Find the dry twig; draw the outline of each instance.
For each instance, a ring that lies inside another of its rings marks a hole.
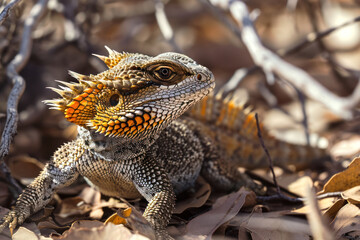
[[[7,116],[5,126],[1,137],[0,154],[0,158],[2,170],[5,174],[9,182],[13,185],[16,190],[21,192],[21,188],[17,184],[14,179],[10,177],[9,171],[3,161],[3,158],[8,154],[9,150],[10,144],[16,132],[17,128],[18,117],[18,113],[17,109],[18,103],[24,91],[25,87],[25,81],[18,73],[24,66],[29,58],[31,52],[32,46],[32,37],[31,35],[37,23],[44,12],[46,8],[47,0],[39,0],[33,7],[30,12],[29,17],[25,20],[22,40],[19,52],[9,64],[7,67],[6,72],[8,78],[11,82],[13,86],[8,98],[7,105]]]
[[[236,70],[232,76],[226,83],[222,88],[222,89],[224,96],[225,96],[231,92],[235,91],[237,88],[237,87],[241,82],[243,80],[248,76],[255,72],[259,69],[258,67],[254,66],[255,67],[247,68],[241,68]]]
[[[261,132],[260,126],[258,118],[258,114],[256,113],[255,115],[257,130],[259,140],[262,147],[269,161],[269,168],[271,172],[273,177],[273,181],[275,186],[277,190],[277,195],[270,196],[266,197],[257,197],[258,200],[266,201],[279,200],[284,200],[290,202],[298,203],[302,201],[301,199],[297,198],[292,198],[287,196],[282,193],[276,179],[276,176],[274,171],[273,162],[268,150],[265,145]]]
[[[262,45],[254,27],[247,8],[244,2],[240,1],[220,0],[209,0],[213,5],[230,11],[235,20],[237,21],[240,27],[242,41],[246,46],[256,65],[260,66],[267,76],[268,81],[272,74],[276,74],[282,78],[290,82],[309,97],[322,103],[328,107],[331,111],[345,119],[349,119],[353,117],[353,109],[360,101],[360,81],[354,91],[349,97],[339,97],[325,88],[306,72],[305,71],[294,66],[283,60],[278,56]]]
[[[11,9],[18,3],[21,1],[19,0],[13,0],[8,4],[6,5],[0,14],[0,25],[1,25],[3,21],[7,18],[9,14]]]
[[[360,22],[360,16],[357,17],[338,26],[334,27],[333,27],[321,32],[312,32],[308,34],[307,35],[304,40],[303,40],[298,44],[288,49],[281,49],[277,51],[277,55],[278,54],[282,56],[286,56],[291,55],[300,51],[308,46],[313,43],[318,41],[323,38],[338,30],[358,22]]]
[[[166,15],[165,11],[164,7],[165,8],[164,4],[161,0],[157,0],[155,3],[155,14],[157,22],[161,32],[165,39],[169,42],[176,52],[183,52],[180,48],[176,43],[174,37],[174,33]]]

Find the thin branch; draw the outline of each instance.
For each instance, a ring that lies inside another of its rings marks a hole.
[[[1,137],[0,154],[0,161],[3,162],[3,158],[8,154],[10,145],[13,138],[17,130],[18,115],[17,106],[18,108],[18,103],[25,89],[25,81],[18,73],[24,66],[29,58],[31,52],[32,46],[32,39],[31,34],[37,23],[44,12],[46,8],[47,0],[39,0],[32,8],[30,12],[29,17],[25,20],[22,40],[19,52],[9,64],[7,67],[6,72],[8,78],[11,82],[13,86],[8,98],[7,105],[7,116],[5,126]],[[11,184],[17,183],[12,179],[8,179]],[[8,169],[3,169],[4,172],[8,171]],[[20,189],[21,192],[21,188],[19,186],[15,187]],[[5,164],[1,164],[1,166],[6,166]],[[11,175],[5,174],[7,176]]]
[[[309,130],[308,119],[306,111],[306,103],[304,95],[299,89],[295,87],[295,90],[298,96],[301,107],[301,109],[303,117],[302,124],[304,128],[305,137],[306,139],[307,145],[310,145],[310,137]]]
[[[169,42],[176,52],[183,52],[180,47],[176,44],[174,37],[174,33],[166,15],[165,11],[165,7],[164,3],[160,0],[156,0],[155,5],[155,14],[157,22],[161,32],[165,39]]]
[[[218,0],[209,0],[213,5],[230,10],[231,14],[238,23],[240,27],[242,41],[246,46],[256,65],[260,66],[267,75],[274,73],[295,85],[299,89],[309,97],[317,101],[322,103],[333,112],[345,119],[351,119],[353,116],[353,109],[360,101],[360,81],[351,95],[347,97],[339,97],[325,88],[306,72],[283,60],[278,56],[262,45],[251,20],[246,5],[242,1]]]
[[[318,32],[313,32],[308,34],[305,39],[300,42],[300,43],[293,47],[288,49],[281,49],[277,51],[277,55],[278,54],[282,56],[288,56],[298,52],[313,43],[318,41],[323,38],[338,30],[358,22],[360,21],[360,16],[359,16],[355,18],[338,26],[330,28],[322,32],[316,33]]]
[[[4,20],[8,17],[9,14],[11,9],[18,3],[21,1],[19,0],[14,0],[10,1],[10,3],[6,5],[0,14],[0,25],[2,24]]]
[[[241,68],[236,70],[232,76],[221,89],[221,91],[223,91],[224,96],[225,96],[232,92],[236,90],[238,86],[241,82],[243,80],[248,76],[258,70],[258,67],[254,66],[255,67],[247,68]]]
[[[288,85],[293,89],[295,90],[297,96],[300,103],[301,109],[301,110],[303,117],[302,121],[294,121],[303,125],[305,137],[307,145],[310,145],[310,135],[309,130],[308,119],[306,111],[306,100],[304,95],[302,91],[298,89],[295,85],[288,81],[285,81],[283,80],[284,83]],[[292,115],[287,112],[285,113],[293,118],[294,118]]]
[[[264,150],[269,162],[269,167],[273,177],[273,181],[275,186],[277,190],[277,195],[275,195],[275,198],[279,198],[290,202],[300,202],[302,201],[297,198],[292,198],[287,196],[282,193],[279,186],[277,182],[276,176],[274,171],[273,162],[268,150],[265,145],[262,135],[257,113],[255,113],[256,124],[257,128],[257,132],[260,143],[263,149]],[[260,198],[258,199],[265,200],[265,199],[269,200],[272,198],[274,198],[274,196],[271,196],[267,197]]]
[[[273,167],[273,162],[268,150],[266,147],[264,142],[263,139],[260,126],[259,125],[258,115],[259,114],[255,113],[256,124],[257,128],[257,134],[262,147],[269,161],[269,166],[270,170],[272,173],[274,185],[275,185],[277,190],[278,194],[281,194],[280,188],[277,182],[275,173]]]

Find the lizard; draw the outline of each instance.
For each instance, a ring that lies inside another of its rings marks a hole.
[[[247,175],[237,172],[232,166],[231,161],[249,168],[256,166],[264,166],[264,155],[254,139],[254,115],[235,96],[225,99],[211,93],[215,86],[215,80],[212,72],[186,55],[171,52],[160,54],[154,57],[136,53],[117,52],[106,47],[109,53],[108,57],[94,54],[106,64],[108,69],[95,75],[83,75],[68,71],[78,82],[60,82],[60,88],[52,88],[61,98],[43,101],[53,109],[60,110],[68,121],[78,126],[78,138],[61,146],[37,178],[23,190],[14,207],[2,220],[0,231],[7,227],[13,230],[32,214],[43,208],[50,200],[57,189],[70,185],[80,176],[85,177],[89,184],[97,188],[102,194],[115,197],[130,198],[144,197],[148,202],[143,215],[155,231],[163,231],[169,223],[177,195],[193,186],[200,174],[214,186],[223,190],[229,190],[243,186],[250,188],[257,188]],[[299,166],[310,162],[310,156],[322,155],[318,150],[305,147],[287,148],[291,150],[275,155],[278,165],[285,165],[289,162]],[[290,146],[267,137],[272,144],[270,148],[270,153],[275,154],[278,147]],[[290,154],[295,151],[302,154]]]

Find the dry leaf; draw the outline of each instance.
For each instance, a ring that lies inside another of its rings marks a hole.
[[[185,237],[200,236],[198,235],[206,236],[206,239],[210,239],[212,235],[219,226],[233,218],[239,211],[242,207],[245,202],[246,196],[250,193],[242,188],[236,192],[230,194],[222,197],[217,200],[214,204],[211,210],[191,220],[187,225],[187,232]]]
[[[344,199],[353,204],[355,204],[355,205],[360,203],[360,186],[356,186],[343,192],[342,193],[341,195]]]
[[[60,211],[57,215],[63,218],[70,217],[68,216],[80,215],[90,211],[91,207],[85,203],[83,199],[79,197],[71,197],[73,198],[68,198],[64,199],[61,203],[61,207]]]
[[[199,177],[197,181],[198,184],[200,184],[200,188],[195,190],[195,194],[193,196],[189,196],[189,197],[182,201],[177,202],[174,210],[173,213],[178,214],[182,213],[184,211],[189,208],[196,207],[200,207],[206,202],[209,197],[211,192],[211,188],[210,186],[203,178]]]
[[[349,159],[354,156],[358,153],[360,152],[360,136],[355,135],[340,141],[333,145],[330,152],[334,159],[335,158],[349,158]]]
[[[301,240],[308,239],[311,234],[310,228],[306,220],[304,220],[294,217],[286,216],[282,216],[271,212],[269,213],[238,214],[235,219],[230,222],[232,226],[236,225],[247,229],[250,233],[253,239],[263,240],[274,239],[274,240],[281,239],[297,239]]]
[[[95,189],[91,187],[85,187],[81,192],[78,197],[82,198],[86,203],[93,205],[99,204],[101,200],[101,193]]]
[[[332,205],[333,206],[337,199],[335,198],[331,198],[331,197],[329,198],[325,198],[318,200],[318,204],[319,208],[321,211],[325,211],[329,209]],[[305,214],[309,213],[310,210],[308,205],[306,205],[298,209],[295,209],[290,212],[293,214]]]
[[[155,233],[149,222],[143,217],[142,213],[138,211],[135,207],[131,206],[131,204],[127,203],[129,207],[128,207],[124,210],[125,209],[119,209],[116,213],[120,216],[128,216],[126,219],[127,223],[130,227],[132,229],[136,232],[137,232],[151,239],[155,239]],[[130,211],[126,209],[131,209]]]
[[[114,208],[119,208],[124,209],[128,207],[129,207],[128,204],[125,203],[120,201],[119,199],[111,198],[107,199],[109,200],[103,200],[101,201],[101,205],[99,206],[103,207]]]
[[[305,191],[306,193],[305,189],[308,187],[306,186],[313,186],[313,182],[311,178],[308,176],[303,176],[294,181],[289,184],[287,189],[291,192],[296,194],[302,197],[304,197]]]
[[[37,234],[29,229],[24,227],[20,227],[12,237],[12,240],[25,240],[23,239],[30,240],[52,240],[52,238],[45,237],[43,236],[39,236],[39,233],[37,233]],[[36,226],[35,223],[34,225]]]
[[[124,218],[126,218],[130,217],[130,216],[132,212],[132,208],[129,207],[125,209],[119,209],[118,214]]]
[[[108,218],[106,220],[104,223],[104,224],[111,223],[116,224],[114,225],[125,224],[127,223],[126,219],[120,216],[116,213],[113,214]]]
[[[91,211],[89,216],[93,219],[101,219],[104,213],[102,209],[101,202],[101,193],[95,189],[91,187],[85,187],[79,195],[79,197],[83,199],[84,201],[92,206]]]
[[[331,177],[331,179],[325,184],[323,189],[319,194],[330,192],[333,192],[344,191],[360,184],[360,174],[359,176],[360,168],[360,157],[358,157],[353,159],[353,160],[350,164],[347,169],[342,172],[338,173]]]
[[[23,183],[25,185],[27,185],[32,182],[35,177],[37,177],[44,166],[44,164],[40,162],[36,159],[28,156],[26,155],[20,155],[10,158],[9,160],[9,167],[11,171],[12,176]]]
[[[76,221],[71,224],[71,228],[75,229],[86,228],[96,228],[101,226],[104,225],[101,221],[95,220],[78,220],[80,221]]]
[[[360,209],[356,206],[352,204],[348,204],[346,205],[340,209],[332,224],[334,230],[336,234],[336,239],[338,239],[345,234],[355,231],[358,231],[360,228]]]
[[[108,224],[104,225],[100,222],[96,221],[78,221],[72,225],[70,229],[64,232],[61,236],[52,238],[57,239],[65,239],[69,240],[78,239],[94,240],[105,239],[120,239],[124,240],[129,239],[133,240],[137,239],[140,240],[144,240],[149,239],[138,234],[134,234],[130,232],[127,228],[121,225]]]
[[[342,199],[340,199],[336,201],[331,207],[326,210],[323,214],[327,216],[330,221],[332,221],[335,217],[339,210],[346,204],[346,200]]]

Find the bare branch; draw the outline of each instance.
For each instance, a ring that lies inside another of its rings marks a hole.
[[[8,79],[11,80],[13,87],[9,95],[7,103],[7,116],[5,126],[1,137],[0,154],[0,161],[3,161],[3,158],[8,154],[9,150],[10,144],[15,134],[17,129],[18,113],[17,109],[19,101],[25,89],[25,81],[18,73],[23,67],[26,63],[30,55],[32,47],[32,39],[31,34],[33,30],[46,8],[47,0],[39,0],[33,7],[30,12],[29,16],[24,23],[24,27],[22,40],[19,52],[9,64],[7,67],[6,71]],[[12,183],[13,183],[13,179],[7,179]],[[2,166],[6,166],[4,163]]]
[[[155,4],[155,14],[157,22],[159,26],[161,32],[165,39],[171,44],[175,51],[180,52],[180,53],[183,52],[180,48],[176,43],[174,38],[174,34],[171,26],[167,18],[164,7],[164,3],[160,0],[157,0]]]
[[[281,193],[280,188],[277,182],[275,173],[273,167],[273,162],[269,152],[264,143],[261,131],[260,125],[259,124],[258,115],[259,114],[255,113],[256,124],[257,128],[257,134],[262,147],[269,161],[269,167],[271,171],[272,172],[274,185],[276,186],[278,194],[280,195]]]
[[[353,117],[353,109],[360,101],[360,81],[352,94],[347,97],[339,97],[325,88],[306,72],[305,71],[294,66],[283,60],[278,56],[262,45],[251,20],[246,5],[242,1],[216,0],[209,0],[214,5],[229,10],[234,18],[240,26],[242,40],[246,46],[256,65],[260,66],[267,75],[274,73],[295,85],[295,86],[309,97],[326,105],[331,111],[345,119],[349,119]]]
[[[10,12],[10,10],[21,0],[14,0],[10,1],[10,3],[6,5],[0,14],[0,25],[1,25],[3,21],[7,18]]]
[[[253,67],[248,69],[246,68],[241,68],[236,70],[232,76],[226,83],[222,88],[223,93],[225,96],[231,92],[235,91],[242,80],[246,78],[248,76],[253,73],[258,69],[260,69],[257,67]]]
[[[316,33],[318,32],[312,32],[307,35],[305,39],[295,46],[289,49],[281,49],[277,51],[278,54],[282,56],[287,56],[295,53],[298,52],[313,43],[318,41],[323,38],[336,31],[343,28],[358,22],[360,21],[360,16],[357,17],[349,21],[339,25],[335,27],[330,28],[322,32]]]
[[[298,198],[292,198],[285,195],[281,192],[280,187],[277,182],[276,176],[274,171],[273,162],[270,154],[266,146],[265,145],[262,135],[257,113],[255,113],[256,124],[257,128],[257,134],[261,145],[268,159],[269,163],[269,168],[271,172],[273,177],[273,181],[275,186],[277,190],[277,195],[275,195],[267,197],[260,197],[256,198],[259,200],[266,201],[274,200],[274,199],[278,200],[279,198],[286,201],[293,202],[297,203],[302,201]]]

